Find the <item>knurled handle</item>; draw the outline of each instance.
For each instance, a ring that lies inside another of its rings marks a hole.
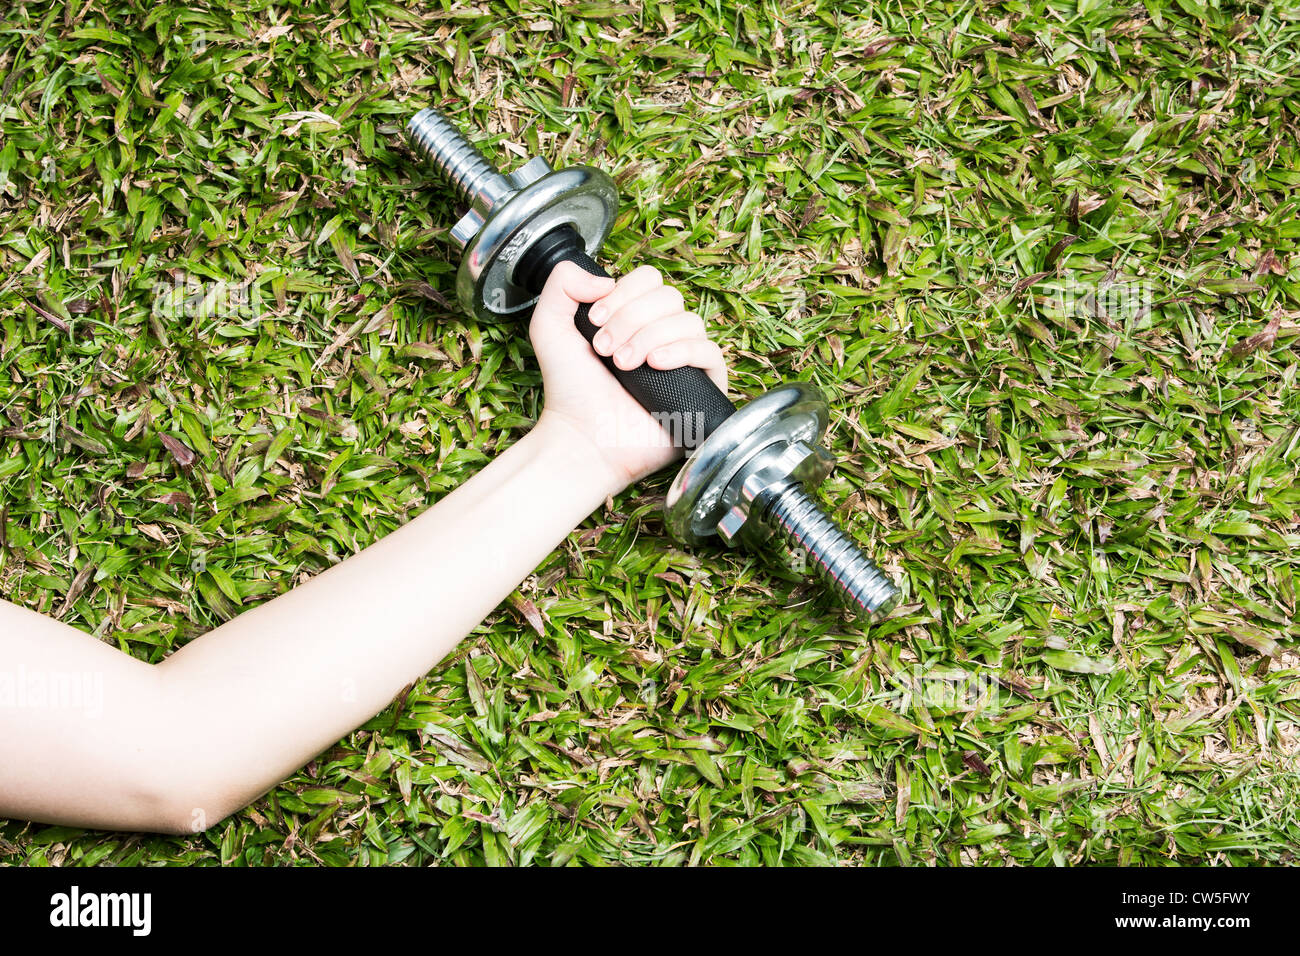
[[[655,369],[646,364],[630,370],[618,368],[611,357],[601,356],[602,361],[618,381],[671,435],[675,443],[689,449],[696,447],[737,409],[702,369],[690,365],[669,370]],[[556,243],[537,265],[531,285],[540,286],[558,262],[570,261],[594,276],[609,277],[608,273],[587,254],[574,232],[572,242]],[[599,330],[589,319],[590,304],[582,303],[575,314],[575,326],[590,344]]]

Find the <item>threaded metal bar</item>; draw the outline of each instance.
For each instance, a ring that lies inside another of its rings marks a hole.
[[[769,508],[769,519],[793,547],[802,548],[816,565],[818,572],[856,608],[866,613],[886,612],[896,604],[901,594],[884,573],[859,548],[856,542],[840,529],[813,498],[797,485],[792,485],[779,495]]]
[[[460,131],[454,124],[435,109],[427,108],[417,113],[407,125],[407,131],[412,143],[447,179],[457,192],[461,199],[483,214],[490,212],[493,207],[514,192],[513,186],[496,168]]]

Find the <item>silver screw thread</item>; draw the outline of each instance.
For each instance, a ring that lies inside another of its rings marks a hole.
[[[803,549],[815,564],[819,573],[845,597],[855,608],[864,613],[887,612],[897,604],[901,594],[884,572],[861,551],[856,542],[837,526],[814,499],[799,484],[793,484],[778,495],[768,511],[768,519],[792,547]]]
[[[435,109],[427,108],[417,113],[407,124],[407,134],[413,147],[427,158],[446,178],[455,189],[461,199],[485,215],[496,205],[514,192],[513,186],[479,150],[460,131],[452,122]]]

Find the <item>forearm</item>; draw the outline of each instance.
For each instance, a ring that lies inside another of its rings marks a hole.
[[[590,446],[566,427],[544,418],[537,428],[437,505],[386,538],[281,597],[241,615],[181,649],[155,668],[115,667],[105,686],[103,725],[95,729],[94,738],[125,750],[116,773],[168,781],[184,795],[174,800],[97,799],[122,781],[94,779],[114,772],[112,760],[43,768],[64,780],[41,782],[40,792],[70,795],[62,813],[43,798],[39,810],[24,806],[0,779],[0,811],[17,805],[32,817],[102,826],[171,829],[208,824],[259,795],[389,704],[397,693],[436,664],[614,489],[610,473],[591,458]],[[0,760],[23,760],[23,744],[10,739],[0,742]],[[140,820],[164,813],[181,819]]]
[[[179,651],[161,666],[172,709],[197,708],[190,726],[203,725],[199,715],[223,715],[224,720],[201,731],[212,753],[220,755],[219,778],[260,793],[387,705],[401,688],[428,672],[612,491],[601,473],[573,459],[581,450],[561,428],[543,424],[430,510],[366,550],[276,600],[237,617],[214,634]]]

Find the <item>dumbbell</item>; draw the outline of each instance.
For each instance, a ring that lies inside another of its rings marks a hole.
[[[719,536],[727,546],[763,547],[775,538],[804,553],[820,575],[858,612],[885,614],[897,604],[901,592],[822,508],[812,492],[833,469],[833,459],[820,443],[830,420],[826,400],[814,386],[801,382],[778,387],[736,408],[702,370],[690,366],[664,372],[647,366],[622,371],[606,356],[604,365],[687,453],[686,461],[669,488],[665,505],[666,527],[678,541],[695,546]],[[497,323],[527,316],[552,270],[561,262],[571,261],[593,275],[608,276],[595,260],[612,227],[617,209],[617,190],[611,178],[599,169],[582,165],[553,170],[542,157],[532,158],[510,174],[502,174],[440,111],[425,108],[411,119],[406,130],[413,148],[431,162],[469,209],[451,229],[451,238],[463,250],[456,285],[460,303],[482,322]],[[597,332],[583,303],[574,321],[589,343]]]

